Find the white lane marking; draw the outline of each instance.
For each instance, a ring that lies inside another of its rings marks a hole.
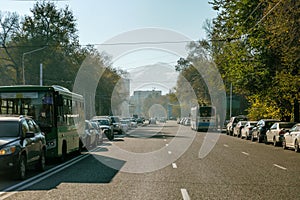
[[[25,189],[47,178],[61,171],[78,162],[90,155],[91,154],[82,154],[82,155],[59,165],[55,167],[37,175],[19,183],[8,188],[4,189],[4,191],[2,192],[0,192],[0,199],[4,199],[12,195],[17,192],[15,192],[9,193],[5,195],[4,194],[13,190],[18,191],[24,190]]]
[[[273,164],[274,166],[284,170],[288,169],[286,168],[276,164]]]
[[[190,197],[186,189],[181,189],[181,193],[183,198],[183,200],[190,200]]]
[[[165,143],[167,140],[168,139],[164,139]]]
[[[177,167],[176,163],[172,163],[172,166],[175,170]]]
[[[169,146],[169,144],[164,144],[167,146]]]
[[[230,147],[226,144],[224,144],[224,147]]]
[[[243,154],[249,156],[249,153],[245,152],[240,152]]]
[[[172,152],[170,151],[168,151],[168,154],[172,154]]]

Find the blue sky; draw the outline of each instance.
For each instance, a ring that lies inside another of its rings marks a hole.
[[[213,11],[207,0],[114,0],[76,0],[54,1],[58,7],[63,8],[67,5],[69,6],[77,20],[77,25],[79,36],[80,44],[84,45],[89,44],[102,44],[109,41],[127,42],[125,38],[117,40],[111,39],[134,30],[149,28],[157,28],[169,31],[174,31],[175,37],[164,36],[163,38],[156,41],[173,41],[180,40],[181,36],[177,37],[176,34],[181,35],[191,40],[197,40],[205,38],[205,32],[203,28],[206,19],[211,19],[215,17],[217,13]],[[147,48],[143,47],[124,52],[122,56],[116,57],[112,57],[113,66],[117,68],[126,70],[135,69],[144,65],[152,65],[159,62],[167,63],[174,66],[177,60],[184,55],[178,55],[166,50],[162,47],[158,48]],[[0,10],[3,11],[17,12],[21,15],[31,15],[30,10],[36,1],[20,0],[1,0]],[[121,46],[115,46],[113,50],[118,50]]]

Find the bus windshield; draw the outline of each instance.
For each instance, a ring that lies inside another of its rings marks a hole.
[[[215,115],[215,112],[213,108],[211,107],[200,107],[199,110],[200,117],[211,117]]]
[[[0,92],[0,106],[1,104],[0,114],[28,115],[32,117],[42,127],[49,127],[53,126],[53,96],[51,92],[39,91],[35,92]]]

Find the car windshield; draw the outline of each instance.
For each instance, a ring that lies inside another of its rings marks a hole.
[[[279,124],[279,127],[282,128],[289,128],[294,127],[292,126],[296,123],[286,123],[282,124]]]
[[[101,124],[99,125],[109,125],[109,121],[107,120],[99,120],[97,121]]]
[[[15,137],[19,136],[19,123],[15,121],[0,121],[0,137]]]

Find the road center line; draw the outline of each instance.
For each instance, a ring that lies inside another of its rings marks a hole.
[[[170,151],[168,151],[168,154],[172,154],[172,152]]]
[[[226,144],[224,144],[224,147],[230,147]]]
[[[287,168],[281,166],[276,164],[273,164],[274,166],[284,170],[287,170]]]
[[[169,146],[169,144],[164,144],[167,146]]]
[[[186,189],[181,189],[181,193],[183,198],[183,200],[190,200],[190,197]]]
[[[176,163],[172,163],[172,166],[175,170],[177,167]]]
[[[243,154],[249,156],[249,153],[245,152],[240,152]]]

